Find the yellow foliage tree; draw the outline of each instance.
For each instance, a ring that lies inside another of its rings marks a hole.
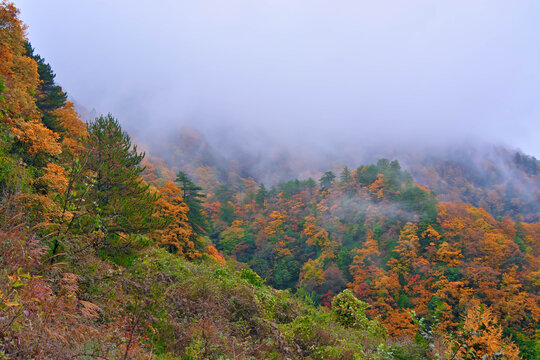
[[[498,320],[489,307],[485,306],[474,299],[470,305],[466,314],[462,334],[461,332],[462,343],[457,348],[457,355],[460,357],[467,355],[477,358],[491,358],[496,354],[502,354],[505,360],[519,360],[519,349],[511,342],[503,338],[502,329],[498,324]]]
[[[400,272],[408,272],[411,270],[413,262],[418,256],[418,252],[420,247],[419,238],[416,233],[417,233],[418,229],[417,225],[410,222],[407,222],[401,231],[399,236],[398,243],[394,250],[395,252],[399,254],[399,261],[397,264],[389,263],[391,265],[396,265],[397,267],[396,271]]]
[[[450,245],[445,240],[441,245],[437,252],[437,259],[442,262],[446,263],[449,266],[454,267],[458,267],[462,262],[463,256],[460,249],[452,249]]]
[[[170,220],[164,228],[156,229],[154,236],[160,246],[166,246],[173,252],[191,259],[203,256],[190,238],[192,234],[192,229],[189,224],[187,214],[189,210],[181,195],[182,191],[171,182],[167,181],[163,187],[159,191],[161,195],[158,201],[160,208],[160,215]]]

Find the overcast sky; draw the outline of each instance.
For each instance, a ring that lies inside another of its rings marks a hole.
[[[19,0],[14,2],[21,10],[21,17],[28,26],[29,37],[37,52],[51,64],[59,82],[70,95],[88,108],[113,113],[128,129],[168,129],[179,124],[190,124],[204,130],[226,128],[244,134],[254,129],[285,140],[311,145],[327,142],[392,143],[407,141],[446,142],[474,138],[505,143],[540,158],[540,1],[452,0],[445,1],[421,0],[396,1],[236,0],[121,1],[117,0]]]

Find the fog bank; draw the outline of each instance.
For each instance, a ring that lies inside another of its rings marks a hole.
[[[157,137],[186,124],[219,141],[258,146],[261,135],[270,142],[299,146],[305,149],[316,147],[334,149],[345,145],[354,147],[421,143],[428,145],[478,140],[505,143],[540,158],[540,3],[536,1],[349,1],[338,2],[297,0],[287,1],[114,1],[20,0],[15,2],[21,9],[21,17],[29,25],[29,36],[37,52],[50,62],[61,85],[79,102],[100,112],[111,112],[136,136]]]

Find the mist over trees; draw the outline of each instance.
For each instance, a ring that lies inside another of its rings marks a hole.
[[[459,143],[454,146],[445,145],[408,147],[387,145],[376,148],[368,147],[344,148],[338,152],[324,152],[316,148],[306,151],[291,144],[286,144],[281,148],[269,142],[264,150],[256,148],[252,151],[248,149],[228,148],[211,143],[204,135],[193,129],[185,127],[165,137],[159,137],[159,144],[151,140],[146,144],[152,155],[173,169],[184,169],[209,189],[213,189],[220,181],[234,186],[241,184],[240,178],[252,178],[267,185],[274,185],[297,178],[306,179],[319,179],[330,167],[337,173],[346,165],[375,162],[381,158],[395,158],[410,172],[414,179],[432,189],[442,200],[467,202],[486,209],[495,216],[509,216],[515,219],[519,215],[530,221],[538,221],[540,214],[540,188],[539,173],[540,161],[519,151],[499,145],[479,142],[469,144]],[[238,175],[232,176],[231,170]]]

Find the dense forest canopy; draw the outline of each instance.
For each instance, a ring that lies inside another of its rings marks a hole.
[[[470,147],[446,154],[412,152],[348,167],[329,162],[326,168],[312,168],[307,177],[302,159],[284,155],[272,158],[266,171],[247,153],[235,158],[215,150],[201,134],[187,127],[160,142],[160,147],[135,143],[112,113],[83,121],[47,62],[30,43],[16,6],[4,0],[0,6],[0,359],[508,359],[536,359],[540,357],[540,280],[539,163],[534,157],[499,147],[486,152]]]

